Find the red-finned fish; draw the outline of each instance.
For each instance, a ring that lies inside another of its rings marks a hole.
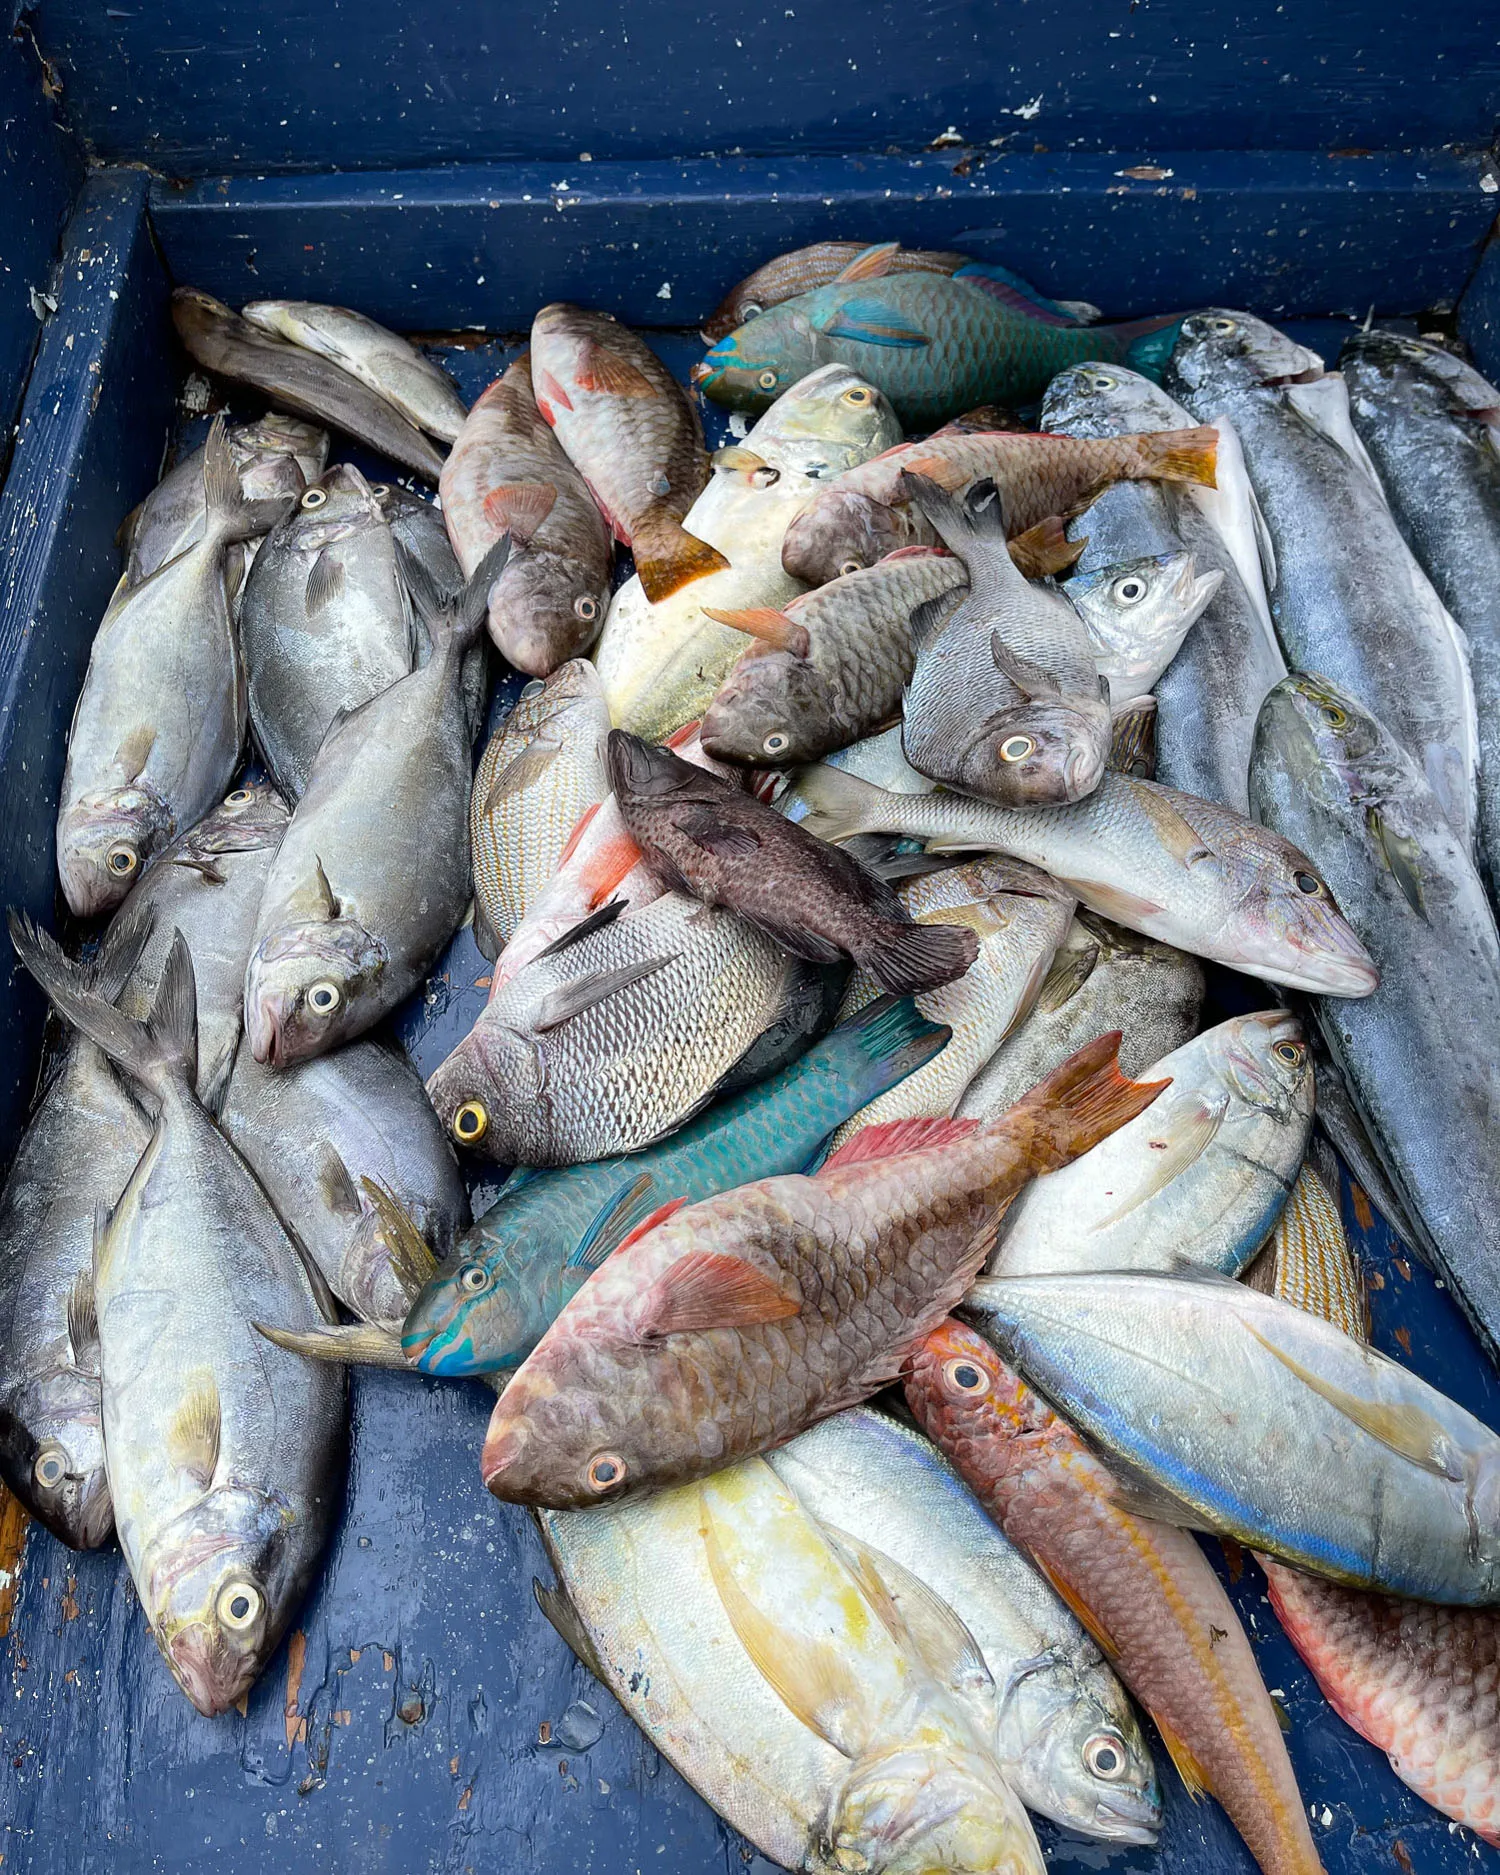
[[[607,315],[556,302],[538,312],[531,333],[531,380],[537,407],[584,478],[618,540],[632,548],[646,598],[657,603],[691,581],[728,566],[722,554],[684,529],[682,519],[708,481],[710,470],[698,414],[677,381],[641,339]]]
[[[976,1332],[950,1320],[924,1339],[907,1364],[905,1397],[920,1425],[943,1449],[1008,1537],[1028,1552],[1101,1646],[1123,1680],[1151,1714],[1191,1795],[1208,1791],[1219,1800],[1267,1875],[1317,1875],[1321,1867],[1271,1700],[1233,1606],[1195,1539],[1180,1529],[1142,1517],[1121,1505],[1121,1487],[1072,1429],[1018,1378]]]
[[[560,1508],[588,1505],[632,1490],[703,1475],[743,1456],[773,1448],[818,1419],[856,1403],[895,1377],[908,1352],[962,1296],[987,1253],[1004,1206],[1031,1175],[1068,1162],[1149,1104],[1162,1085],[1126,1081],[1117,1071],[1118,1032],[1080,1050],[1007,1112],[980,1130],[930,1119],[865,1130],[814,1176],[767,1178],[680,1210],[674,1202],[646,1222],[574,1296],[494,1409],[481,1463],[485,1483],[500,1498]]]

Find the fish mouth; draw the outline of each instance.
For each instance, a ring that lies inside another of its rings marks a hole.
[[[721,374],[722,366],[706,358],[692,365],[688,375],[690,386],[700,389],[712,382]]]
[[[1112,1842],[1144,1846],[1156,1845],[1160,1834],[1160,1818],[1144,1797],[1137,1798],[1123,1792],[1116,1798],[1096,1801],[1090,1834]]]
[[[163,1653],[172,1672],[195,1707],[207,1717],[217,1717],[233,1707],[254,1681],[256,1670],[254,1659],[229,1653],[220,1638],[199,1621],[178,1630],[163,1646]]]
[[[1320,955],[1307,954],[1304,967],[1280,970],[1272,980],[1291,988],[1354,1000],[1371,996],[1380,986],[1380,972],[1375,963],[1361,948],[1360,954]],[[1252,974],[1260,974],[1252,963],[1244,967]]]
[[[1105,763],[1097,747],[1090,744],[1072,746],[1067,755],[1063,767],[1063,779],[1066,802],[1071,803],[1084,798],[1097,788],[1103,776]]]
[[[606,747],[606,761],[612,788],[621,799],[671,793],[680,787],[684,774],[684,763],[669,750],[650,744],[626,731],[615,729],[610,731]]]
[[[262,994],[247,1001],[245,1025],[253,1057],[258,1063],[273,1067],[285,1065],[284,1013],[279,999]]]
[[[411,1332],[403,1330],[400,1339],[403,1353],[407,1359],[424,1371],[439,1371],[428,1364],[426,1358],[439,1333],[438,1327],[423,1331]]]

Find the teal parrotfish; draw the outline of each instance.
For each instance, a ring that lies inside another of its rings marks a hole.
[[[866,249],[832,282],[761,313],[714,344],[692,372],[693,381],[712,401],[757,413],[803,376],[827,362],[844,363],[884,391],[907,428],[931,429],[980,403],[1025,404],[1039,397],[1056,371],[1092,358],[1121,363],[1154,378],[1171,354],[1181,316],[1167,315],[1114,325],[1089,325],[997,264],[969,263],[954,274],[890,272],[896,247],[890,243]]]

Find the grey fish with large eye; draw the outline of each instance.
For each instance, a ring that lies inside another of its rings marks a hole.
[[[1112,708],[1148,694],[1179,651],[1190,630],[1221,585],[1223,574],[1217,567],[1199,575],[1191,552],[1145,555],[1078,573],[1061,588],[1085,621],[1098,672],[1107,682]]]
[[[328,451],[327,432],[298,419],[271,412],[257,421],[227,426],[225,434],[244,498],[250,500],[297,496],[323,473]],[[132,587],[201,538],[204,529],[203,452],[201,448],[179,460],[121,526],[117,538],[127,552],[126,582]]]
[[[1091,1270],[1174,1269],[1187,1264],[1235,1277],[1259,1251],[1279,1218],[1306,1152],[1313,1111],[1313,1073],[1300,1022],[1279,1010],[1233,1018],[1187,1042],[1146,1069],[1144,1078],[1171,1082],[1152,1108],[1068,1167],[1039,1178],[1022,1193],[1006,1218],[988,1271],[1009,1276]]]
[[[1168,944],[1140,936],[1089,911],[1079,910],[1055,957],[1029,1014],[971,1081],[957,1109],[958,1117],[985,1120],[1013,1105],[1022,1094],[1096,1034],[1119,1030],[1121,1071],[1140,1079],[1149,1064],[1179,1047],[1195,1034],[1206,982],[1198,959]]]
[[[1096,1646],[1052,1587],[988,1517],[942,1454],[921,1434],[870,1406],[856,1406],[825,1420],[767,1456],[770,1466],[821,1524],[889,1557],[950,1606],[976,1641],[995,1684],[996,1712],[992,1748],[1010,1784],[1028,1808],[1088,1837],[1117,1842],[1154,1842],[1161,1820],[1161,1801],[1150,1751],[1128,1698]]]
[[[95,916],[116,906],[170,841],[209,811],[222,798],[238,763],[247,715],[244,673],[224,571],[229,544],[263,533],[282,516],[285,500],[247,501],[241,493],[221,419],[216,419],[204,449],[205,531],[200,541],[133,588],[118,587],[98,631],[70,730],[56,832],[57,864],[66,902],[77,916]]]
[[[464,658],[482,626],[488,581],[497,574],[508,545],[503,539],[450,604],[431,590],[416,560],[403,560],[403,577],[434,641],[431,660],[338,721],[322,743],[307,785],[267,880],[245,983],[245,1030],[256,1059],[277,1066],[325,1053],[369,1028],[416,987],[462,919],[470,896],[469,832],[470,748],[463,684]]]
[[[1211,309],[1185,319],[1166,371],[1167,386],[1201,417],[1229,416],[1239,434],[1252,483],[1271,533],[1277,572],[1269,597],[1276,629],[1291,667],[1320,674],[1362,701],[1416,759],[1460,839],[1473,842],[1476,807],[1477,726],[1474,694],[1463,636],[1403,538],[1372,463],[1352,424],[1344,378],[1324,371],[1320,357],[1249,314]]]
[[[925,476],[904,473],[900,493],[917,507],[967,569],[970,590],[955,609],[946,598],[931,600],[910,619],[916,658],[905,701],[903,748],[911,764],[934,779],[1007,807],[1060,805],[1082,800],[1098,786],[1110,754],[1111,722],[1107,686],[1100,677],[1081,614],[1052,586],[1025,580],[1007,549],[1004,504],[995,480],[980,479],[959,499]]]
[[[1440,1270],[1494,1359],[1500,1356],[1500,1184],[1493,1147],[1495,1116],[1500,1110],[1500,941],[1480,877],[1424,777],[1393,734],[1347,693],[1315,675],[1287,677],[1265,700],[1257,734],[1251,793],[1265,823],[1305,845],[1344,905],[1382,973],[1381,993],[1364,1006],[1318,1004],[1316,1016],[1329,1050],[1423,1240],[1418,1245]]]
[[[384,502],[354,465],[338,464],[309,489],[265,541],[252,568],[240,606],[240,636],[247,674],[250,722],[255,741],[278,788],[294,804],[304,792],[316,753],[336,715],[353,710],[406,675],[417,661],[411,613],[398,573],[391,527]]]
[[[362,1039],[323,1057],[278,1070],[260,1063],[242,1046],[225,1094],[218,1124],[252,1167],[282,1219],[294,1228],[340,1302],[365,1321],[398,1322],[468,1221],[467,1197],[451,1147],[416,1072],[403,1054],[374,1040]],[[412,1264],[413,1227],[427,1246],[431,1264]]]
[[[1105,569],[1133,556],[1191,553],[1200,577],[1216,570],[1222,579],[1180,649],[1154,685],[1159,704],[1156,780],[1247,814],[1250,749],[1260,700],[1287,668],[1272,623],[1266,585],[1274,579],[1274,558],[1233,425],[1222,415],[1214,425],[1218,437],[1215,486],[1134,482],[1111,485],[1068,530],[1084,546],[1077,577],[1107,577]],[[1193,420],[1184,408],[1143,375],[1110,363],[1084,363],[1056,376],[1041,405],[1043,426],[1077,437],[1102,438],[1131,433],[1177,430]]]
[[[99,1048],[81,1034],[70,1032],[50,1069],[0,1192],[0,1479],[28,1511],[71,1548],[86,1549],[104,1544],[113,1529],[113,1511],[105,1465],[93,1268],[96,1212],[116,1204],[151,1137],[151,1123]],[[151,934],[150,919],[123,914],[109,927],[97,957],[78,969],[79,980],[105,1000],[117,996]]]
[[[144,1614],[172,1675],[199,1711],[211,1717],[234,1707],[253,1685],[311,1584],[340,1505],[346,1445],[346,1389],[342,1372],[276,1349],[254,1330],[258,1318],[310,1330],[320,1318],[310,1275],[261,1186],[195,1097],[194,975],[186,942],[174,941],[148,1023],[136,1023],[98,996],[51,941],[13,920],[23,960],[59,1008],[104,1050],[158,1110],[149,1144],[113,1210],[97,1229],[94,1276],[105,1445],[117,1532]]]

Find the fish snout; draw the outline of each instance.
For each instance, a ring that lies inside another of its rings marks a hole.
[[[607,765],[612,786],[616,794],[622,801],[629,797],[657,796],[673,792],[681,784],[686,766],[671,750],[652,745],[626,731],[615,729],[610,731],[607,743]],[[689,777],[695,771],[686,768]]]
[[[483,1447],[480,1464],[481,1478],[486,1488],[502,1500],[525,1503],[540,1501],[535,1496],[526,1461],[535,1442],[531,1428],[520,1418],[506,1413],[503,1398],[492,1416]]]
[[[251,988],[245,998],[245,1028],[253,1057],[258,1063],[274,1067],[286,1065],[284,998],[261,989]]]
[[[1094,741],[1080,741],[1073,744],[1066,755],[1063,766],[1063,778],[1066,802],[1071,803],[1085,798],[1098,788],[1105,772],[1106,757]]]
[[[715,379],[721,367],[712,361],[712,353],[692,366],[688,374],[690,384],[696,388],[701,388]]]
[[[192,1703],[204,1716],[217,1717],[234,1706],[255,1680],[257,1668],[254,1656],[239,1654],[225,1645],[222,1637],[200,1620],[178,1629],[162,1646],[168,1665]]]
[[[1160,1805],[1152,1802],[1147,1792],[1122,1790],[1106,1798],[1100,1798],[1095,1805],[1090,1833],[1108,1841],[1145,1846],[1155,1845],[1160,1835]]]

